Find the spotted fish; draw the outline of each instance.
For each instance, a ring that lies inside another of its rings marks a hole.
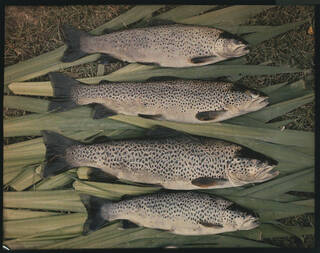
[[[83,233],[85,234],[97,230],[103,226],[106,222],[121,219],[126,219],[138,225],[146,227],[167,230],[175,234],[190,235],[194,235],[215,234],[240,230],[249,230],[259,226],[259,220],[258,215],[232,202],[204,193],[188,191],[178,192],[158,192],[151,194],[135,197],[117,202],[112,202],[106,199],[82,195],[81,197],[88,213],[88,217],[84,225]]]
[[[44,177],[55,175],[72,168],[83,166],[97,168],[120,179],[143,183],[160,185],[165,188],[181,190],[202,189],[234,187],[252,183],[262,182],[273,178],[278,175],[278,171],[272,171],[277,162],[272,159],[254,151],[236,144],[211,138],[188,136],[184,134],[179,134],[166,137],[160,136],[155,137],[160,128],[147,133],[148,137],[141,139],[117,140],[109,140],[103,143],[89,144],[79,142],[49,131],[43,131],[44,142],[46,146],[46,162],[43,173]]]
[[[245,55],[249,52],[247,42],[240,38],[227,32],[218,29],[201,26],[175,24],[173,25],[164,25],[133,29],[115,32],[99,36],[93,36],[83,31],[78,30],[67,25],[63,27],[65,42],[68,47],[60,61],[66,62],[70,62],[78,59],[86,55],[96,53],[101,53],[112,59],[116,58],[128,62],[151,63],[166,67],[189,67],[206,65]]]
[[[217,82],[201,80],[186,80],[182,79],[162,81],[130,82],[105,82],[95,85],[89,85],[85,84],[66,76],[61,73],[52,73],[49,75],[54,91],[54,95],[58,101],[52,101],[49,106],[49,111],[64,111],[80,105],[93,104],[95,109],[94,118],[101,118],[118,114],[132,115],[137,116],[154,119],[190,123],[198,123],[217,122],[258,110],[264,107],[268,104],[268,97],[262,93],[252,89],[226,82]]]

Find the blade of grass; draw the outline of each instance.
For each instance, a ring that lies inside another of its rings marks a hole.
[[[282,87],[288,84],[288,82],[284,82],[282,83],[276,84],[261,88],[259,88],[257,89],[263,92],[267,95],[269,96],[278,90]]]
[[[34,184],[40,181],[42,178],[35,172],[35,168],[29,167],[31,168],[26,168],[23,172],[19,174],[19,176],[14,179],[9,185],[14,189],[17,191],[22,191]]]
[[[4,102],[3,106],[6,108],[12,108],[22,110],[39,113],[44,113],[48,111],[48,107],[49,101],[41,99],[32,98],[19,96],[4,96],[3,102]]]
[[[294,120],[295,119],[291,119],[287,120],[284,120],[271,123],[266,124],[269,126],[267,127],[276,128],[280,128],[280,129],[286,125],[293,122]]]
[[[72,183],[73,181],[73,179],[69,176],[65,174],[67,173],[62,173],[62,174],[51,177],[43,180],[36,184],[34,188],[32,190],[40,191],[47,190],[57,189],[62,188]],[[70,173],[70,171],[67,172]]]
[[[60,229],[66,227],[81,224],[83,224],[85,220],[87,215],[83,213],[77,213],[73,214],[59,215],[47,217],[41,217],[25,219],[21,220],[9,221],[4,222],[4,238],[6,239],[22,237],[45,232],[47,231]],[[82,231],[78,231],[79,233]]]
[[[285,24],[283,25],[271,27],[266,27],[262,30],[256,33],[250,34],[243,36],[244,39],[252,45],[256,45],[270,39],[294,29],[296,29],[300,26],[308,21],[309,20],[305,20],[297,22]]]
[[[154,235],[152,237],[148,234],[153,231],[149,229],[144,229],[146,230],[136,232],[136,233],[130,235],[130,237],[133,237],[132,240],[125,241],[124,238],[117,244],[110,246],[116,248],[148,248],[159,247],[163,248],[169,246],[184,247],[185,244],[196,244],[200,246],[200,248],[202,244],[212,243],[212,247],[272,247],[272,245],[243,238],[235,237],[229,238],[232,236],[216,235],[190,236],[173,235],[165,232]]]
[[[251,17],[270,8],[273,8],[273,6],[262,6],[264,5],[257,6],[253,6],[244,5],[240,6],[233,6],[209,12],[202,15],[189,18],[178,21],[181,23],[188,24],[199,24],[209,26],[222,25],[226,26],[231,25],[237,25],[241,24],[245,22]]]
[[[61,215],[58,213],[54,212],[36,211],[26,210],[12,209],[4,208],[3,211],[3,219],[4,221],[15,220],[26,219],[30,218],[43,217],[58,215]]]
[[[31,249],[41,249],[46,246],[51,244],[55,244],[65,240],[54,240],[28,241],[18,240],[20,241],[14,240],[7,240],[2,243],[8,247],[12,250]]]
[[[117,120],[137,126],[145,128],[149,128],[155,125],[159,125],[181,131],[191,134],[226,139],[226,137],[230,137],[234,139],[236,137],[249,138],[262,141],[285,145],[305,147],[314,147],[313,138],[314,140],[314,134],[310,132],[291,130],[281,131],[277,129],[256,128],[222,123],[198,124],[184,124],[166,121],[159,121],[148,119],[143,119],[133,116],[117,115],[109,118],[112,119]]]
[[[283,73],[289,73],[304,72],[305,70],[280,66],[249,65],[231,65],[227,68],[223,65],[211,65],[199,67],[187,68],[163,68],[152,66],[148,66],[137,64],[131,64],[121,69],[106,75],[93,78],[79,79],[79,80],[92,83],[97,83],[102,80],[115,81],[141,81],[146,80],[152,77],[168,76],[172,77],[192,79],[211,79],[225,76],[237,79],[245,76],[266,75],[273,75]],[[51,87],[50,82],[14,82],[9,85],[10,90],[15,94],[25,95],[46,96],[52,96],[53,92]]]
[[[291,236],[291,233],[287,232],[288,231],[295,231],[297,236],[298,235],[300,236],[303,235],[313,234],[315,230],[311,227],[291,226],[284,226],[288,229],[286,231],[280,228],[273,224],[261,224],[260,226],[255,229],[251,230],[245,231],[244,230],[226,234],[226,236],[238,236],[248,238],[254,240],[261,240],[269,238],[276,238],[287,237]]]
[[[185,19],[191,17],[198,15],[206,11],[213,9],[217,7],[217,5],[182,5],[175,8],[156,16],[152,19],[161,20],[169,20],[179,22],[179,20]]]
[[[35,209],[63,211],[80,212],[86,212],[85,208],[81,202],[79,197],[77,193],[72,190],[53,190],[49,191],[37,191],[15,192],[3,192],[3,206],[6,208],[18,208]]]
[[[244,197],[234,196],[227,196],[228,199],[233,201],[240,205],[257,212],[259,215],[261,222],[268,222],[272,220],[276,220],[282,218],[295,216],[307,213],[311,213],[314,212],[314,208],[309,206],[292,204],[293,203],[281,203],[277,201],[262,199],[253,198],[248,196]]]
[[[295,186],[303,183],[313,178],[314,174],[314,168],[309,168],[289,175],[278,178],[272,180],[259,185],[242,190],[235,193],[235,196],[242,196],[240,197],[248,196],[258,198],[268,199],[272,198],[278,194],[284,193],[294,189]]]
[[[162,188],[156,186],[152,187],[145,187],[129,185],[121,184],[108,183],[96,182],[92,182],[86,181],[78,180],[74,182],[73,186],[75,190],[84,193],[100,197],[102,197],[114,199],[119,199],[124,195],[137,195],[151,193],[159,190]]]
[[[297,81],[289,84],[287,84],[277,89],[270,92],[269,93],[269,101],[271,104],[275,104],[283,101],[306,95],[307,92],[312,94],[311,90],[306,88],[306,82],[302,79],[301,79]]]
[[[257,112],[251,113],[247,115],[252,118],[266,122],[285,114],[301,106],[311,102],[314,101],[314,96],[316,96],[312,93],[304,96],[292,99],[272,105],[265,108]]]
[[[87,245],[89,248],[94,242],[98,242],[103,243],[105,240],[122,232],[122,231],[118,230],[119,227],[120,229],[120,222],[116,222],[109,225],[91,233],[85,236],[82,236],[82,235],[72,239],[62,241],[61,243],[54,243],[45,247],[48,249],[56,249],[61,248],[59,249],[74,248],[83,248]]]
[[[13,167],[11,168],[9,169],[11,170],[7,170],[3,172],[3,184],[5,185],[9,183],[21,173],[22,168],[20,167]]]
[[[85,131],[89,129],[103,130],[108,131],[119,129],[139,130],[139,128],[123,123],[111,120],[107,118],[96,120],[92,118],[92,111],[88,106],[84,106],[69,111],[58,113],[34,114],[25,116],[10,120],[4,122],[4,137],[21,136],[28,136],[32,135],[39,136],[41,130],[49,130],[59,132],[76,131]],[[75,131],[75,126],[78,128]],[[61,131],[61,127],[63,130]]]

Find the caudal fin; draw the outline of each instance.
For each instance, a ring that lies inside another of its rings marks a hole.
[[[46,160],[42,175],[44,178],[61,173],[70,169],[74,167],[68,163],[66,159],[66,149],[73,145],[79,144],[79,142],[68,138],[54,132],[50,131],[42,131],[43,139],[44,143],[46,147],[46,152],[45,156]]]
[[[76,29],[68,25],[64,25],[63,28],[64,42],[66,43],[67,47],[66,51],[65,51],[63,56],[61,59],[62,62],[71,62],[76,60],[88,54],[81,46],[81,42],[82,40],[90,37],[91,35],[86,32]]]
[[[111,205],[112,205],[112,201],[102,198],[92,196],[83,194],[80,194],[81,201],[82,201],[87,211],[87,219],[84,224],[83,229],[83,234],[87,234],[89,233],[97,230],[104,226],[107,222],[108,210]]]
[[[81,85],[82,83],[76,80],[71,78],[64,74],[57,72],[51,72],[53,73],[49,73],[49,76],[53,90],[54,96],[54,98],[50,100],[48,111],[53,111],[57,112],[61,111],[65,111],[69,110],[78,106],[78,105],[71,96],[72,88],[77,85]]]

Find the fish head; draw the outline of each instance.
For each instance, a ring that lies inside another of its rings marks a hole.
[[[215,43],[215,52],[221,57],[225,59],[240,57],[249,53],[250,52],[249,47],[247,42],[239,37],[230,33],[223,31],[224,32],[220,33],[218,38]]]
[[[224,216],[226,220],[227,223],[237,230],[249,230],[257,227],[260,225],[259,218],[258,214],[250,210],[231,202],[228,202],[231,204],[225,209],[224,214]]]
[[[233,84],[230,89],[231,89],[231,94],[232,98],[230,104],[226,105],[225,109],[231,117],[233,117],[251,112],[253,112],[261,109],[265,107],[269,104],[269,100],[268,102],[269,97],[265,94],[262,92],[244,86],[239,84]]]
[[[273,159],[262,154],[245,147],[241,147],[236,153],[232,161],[228,164],[227,175],[230,181],[233,185],[238,186],[250,183],[255,183],[267,181],[279,175],[279,171],[275,170],[274,169],[278,163],[278,162]]]

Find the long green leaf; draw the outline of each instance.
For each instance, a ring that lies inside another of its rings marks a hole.
[[[3,106],[7,108],[11,108],[23,110],[33,112],[40,113],[44,113],[48,111],[48,106],[49,102],[45,100],[27,97],[17,96],[4,96],[3,102],[4,102]]]
[[[4,221],[15,220],[25,219],[32,218],[47,216],[59,215],[59,213],[53,212],[36,211],[16,209],[12,209],[4,208],[3,211],[3,219]]]
[[[242,5],[240,6],[233,6],[209,12],[202,15],[189,18],[183,20],[179,20],[180,23],[191,24],[198,24],[210,26],[218,25],[222,25],[226,26],[231,25],[238,25],[243,23],[247,21],[251,17],[261,12],[273,7],[274,6],[265,6],[261,5],[253,6]]]
[[[115,81],[141,81],[146,80],[152,77],[168,76],[180,78],[197,79],[211,79],[225,76],[228,77],[237,78],[246,76],[265,75],[271,75],[283,73],[289,73],[304,72],[304,70],[280,66],[247,65],[228,65],[228,69],[223,65],[211,65],[199,67],[187,68],[162,68],[154,66],[149,66],[138,64],[131,64],[110,74],[93,78],[79,79],[81,81],[87,83],[97,83],[102,80]],[[53,93],[50,82],[14,82],[9,85],[10,90],[15,94],[25,95],[48,96],[52,96]]]
[[[217,5],[182,5],[177,7],[159,15],[158,15],[153,19],[162,20],[167,20],[179,22],[179,20],[180,20],[195,16],[203,12],[213,9],[217,7]]]
[[[227,139],[235,139],[235,137],[250,138],[257,140],[279,144],[294,146],[304,147],[314,147],[314,134],[310,132],[291,130],[282,131],[277,129],[273,129],[257,128],[241,126],[223,123],[199,124],[183,124],[174,122],[164,121],[159,121],[148,119],[143,119],[133,116],[118,115],[110,117],[110,118],[135,125],[141,127],[145,128],[149,128],[155,125],[159,125],[189,133],[191,134],[226,139],[226,137],[231,137]]]
[[[6,240],[2,243],[5,245],[11,250],[31,249],[41,249],[48,245],[59,243],[60,242],[65,240],[42,240],[32,241],[14,240]]]
[[[40,135],[40,130],[50,130],[58,132],[66,131],[85,131],[89,129],[103,130],[108,131],[120,129],[128,129],[139,130],[139,128],[123,123],[115,121],[108,119],[102,119],[96,120],[92,118],[92,111],[89,107],[83,106],[69,111],[58,113],[54,113],[38,114],[30,115],[11,120],[7,120],[4,124],[4,136],[7,137],[17,136],[32,135]],[[75,130],[75,126],[77,129]]]
[[[288,231],[295,231],[298,236],[310,234],[314,234],[314,228],[310,227],[292,226],[283,226],[287,229],[285,230],[281,229],[277,226],[273,224],[261,224],[260,226],[255,229],[246,231],[239,231],[227,234],[228,235],[239,236],[255,240],[261,240],[269,238],[273,238],[288,237],[292,235],[291,233],[287,232]]]
[[[6,208],[20,208],[33,209],[52,210],[63,211],[82,212],[86,212],[85,208],[81,202],[78,194],[72,190],[53,190],[49,191],[37,191],[15,192],[3,192],[3,206]]]
[[[62,174],[57,175],[43,180],[36,184],[34,188],[34,190],[39,191],[55,189],[57,189],[65,187],[65,186],[70,184],[74,181],[73,180],[70,176],[66,175],[66,173],[62,173]],[[70,173],[70,171],[67,172]]]
[[[251,117],[258,120],[262,120],[266,122],[271,120],[295,109],[302,105],[309,103],[313,101],[314,101],[314,96],[316,96],[312,93],[307,95],[293,99],[279,103],[269,106],[258,112],[250,115],[250,117]]]
[[[283,177],[277,178],[271,181],[261,184],[257,186],[248,188],[249,189],[242,190],[235,194],[235,196],[248,196],[257,198],[268,199],[272,199],[279,194],[287,192],[294,189],[298,185],[307,182],[314,177],[314,168],[303,170]]]
[[[20,173],[18,177],[17,177],[12,181],[11,181],[9,185],[16,190],[19,191],[25,190],[27,188],[41,180],[41,179],[40,175],[36,173],[35,168],[29,167],[30,168],[26,168],[22,173]]]
[[[77,180],[73,185],[74,189],[80,192],[101,197],[102,197],[114,199],[119,199],[124,195],[136,195],[150,193],[154,192],[160,189],[160,187],[145,187],[129,185],[121,184],[105,183],[97,182],[93,182]]]
[[[303,24],[307,22],[307,20],[303,20],[298,22],[285,24],[283,25],[272,27],[266,27],[262,29],[257,33],[250,34],[243,36],[244,39],[252,45],[256,45],[284,33],[297,28]]]
[[[262,199],[253,198],[248,196],[243,197],[235,196],[227,196],[227,198],[247,208],[255,211],[259,214],[261,222],[267,222],[273,220],[281,219],[282,218],[295,216],[307,213],[313,213],[315,208],[305,205],[300,205],[289,203],[281,203],[277,201]]]
[[[79,236],[75,238],[68,240],[63,241],[60,243],[54,243],[50,245],[47,246],[48,249],[58,248],[62,249],[71,248],[83,248],[87,247],[92,248],[92,244],[96,242],[98,242],[102,243],[107,239],[110,237],[115,236],[123,231],[118,230],[120,227],[120,223],[116,222],[89,234],[85,236]]]
[[[11,238],[16,238],[30,235],[52,230],[56,230],[65,227],[81,224],[83,224],[86,218],[86,214],[82,213],[74,213],[76,214],[59,215],[47,217],[42,217],[32,218],[20,220],[8,221],[4,222],[4,238],[8,239]]]

